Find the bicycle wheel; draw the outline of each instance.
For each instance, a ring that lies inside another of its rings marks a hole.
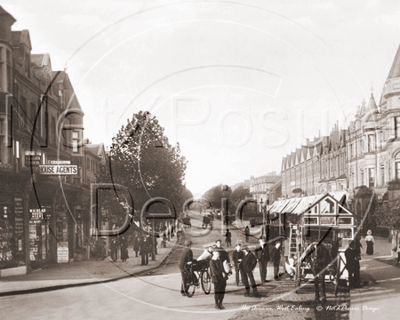
[[[210,275],[208,271],[209,270],[204,270],[201,275],[201,285],[203,290],[205,294],[209,294],[211,291],[211,287],[212,283]]]

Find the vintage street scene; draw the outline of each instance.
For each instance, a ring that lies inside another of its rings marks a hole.
[[[400,3],[393,1],[306,1],[110,0],[94,1],[6,0],[0,3],[0,319],[189,319],[248,320],[252,319],[351,320],[399,319],[400,304]]]

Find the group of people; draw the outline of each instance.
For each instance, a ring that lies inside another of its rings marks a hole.
[[[114,237],[111,238],[110,249],[110,255],[112,260],[115,261],[117,260],[118,252],[119,249],[121,253],[120,257],[122,261],[123,262],[124,262],[129,258],[128,251],[128,240],[126,236],[122,235],[120,238]]]
[[[217,240],[214,245],[207,248],[197,260],[193,260],[193,253],[191,249],[192,241],[185,241],[185,248],[182,253],[179,267],[181,271],[182,280],[181,285],[181,295],[187,296],[187,283],[188,277],[193,277],[194,281],[198,281],[197,277],[193,274],[193,263],[209,266],[214,289],[215,309],[224,309],[223,303],[228,276],[232,274],[230,260],[228,252],[221,246],[221,240]],[[235,270],[236,286],[240,286],[240,277],[245,288],[245,296],[260,297],[254,277],[253,272],[258,262],[260,271],[261,283],[268,282],[267,277],[267,264],[269,261],[273,262],[274,268],[274,279],[279,281],[279,266],[281,254],[281,244],[278,240],[270,250],[265,238],[260,238],[258,247],[257,245],[253,254],[247,245],[242,246],[239,242],[236,246],[236,250],[232,253],[232,259]],[[252,295],[250,292],[250,283],[252,290]]]

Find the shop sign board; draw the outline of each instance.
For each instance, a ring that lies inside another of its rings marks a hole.
[[[77,165],[39,165],[39,173],[45,175],[77,175],[78,171]]]
[[[57,262],[60,263],[68,263],[69,261],[69,255],[68,242],[58,242],[57,245]]]
[[[48,160],[48,164],[53,165],[70,165],[71,163],[71,161],[69,160]]]
[[[38,166],[40,165],[41,155],[25,155],[25,165],[28,166]]]

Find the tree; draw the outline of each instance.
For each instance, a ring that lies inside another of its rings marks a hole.
[[[206,192],[204,194],[202,197],[208,200],[214,208],[221,208],[221,199],[224,198],[229,198],[229,197],[232,192],[231,188],[229,186],[227,191],[222,191],[222,183],[221,185],[215,186],[210,189]]]
[[[128,119],[126,125],[123,125],[114,138],[109,153],[109,165],[102,167],[98,176],[98,181],[126,187],[132,197],[133,203],[128,203],[135,208],[135,216],[139,213],[145,202],[154,197],[162,197],[171,201],[178,213],[182,210],[183,202],[192,195],[190,191],[186,189],[184,181],[187,161],[181,154],[179,144],[172,146],[165,135],[163,129],[156,118],[147,112],[139,112]],[[126,202],[130,200],[127,192],[116,189],[107,192],[107,196],[104,196],[103,202],[110,208],[113,202]]]
[[[400,198],[396,199],[388,202],[388,201],[384,202],[373,211],[374,220],[376,221],[378,226],[385,227],[390,230],[394,229],[396,230],[400,230]]]
[[[229,209],[233,212],[236,212],[236,209],[240,203],[242,201],[247,198],[252,198],[252,194],[250,192],[249,188],[246,188],[242,186],[240,186],[234,190],[231,194],[229,200],[229,205],[231,209]],[[252,203],[247,203],[243,211],[243,217],[241,218],[246,218],[256,213],[256,205]]]

